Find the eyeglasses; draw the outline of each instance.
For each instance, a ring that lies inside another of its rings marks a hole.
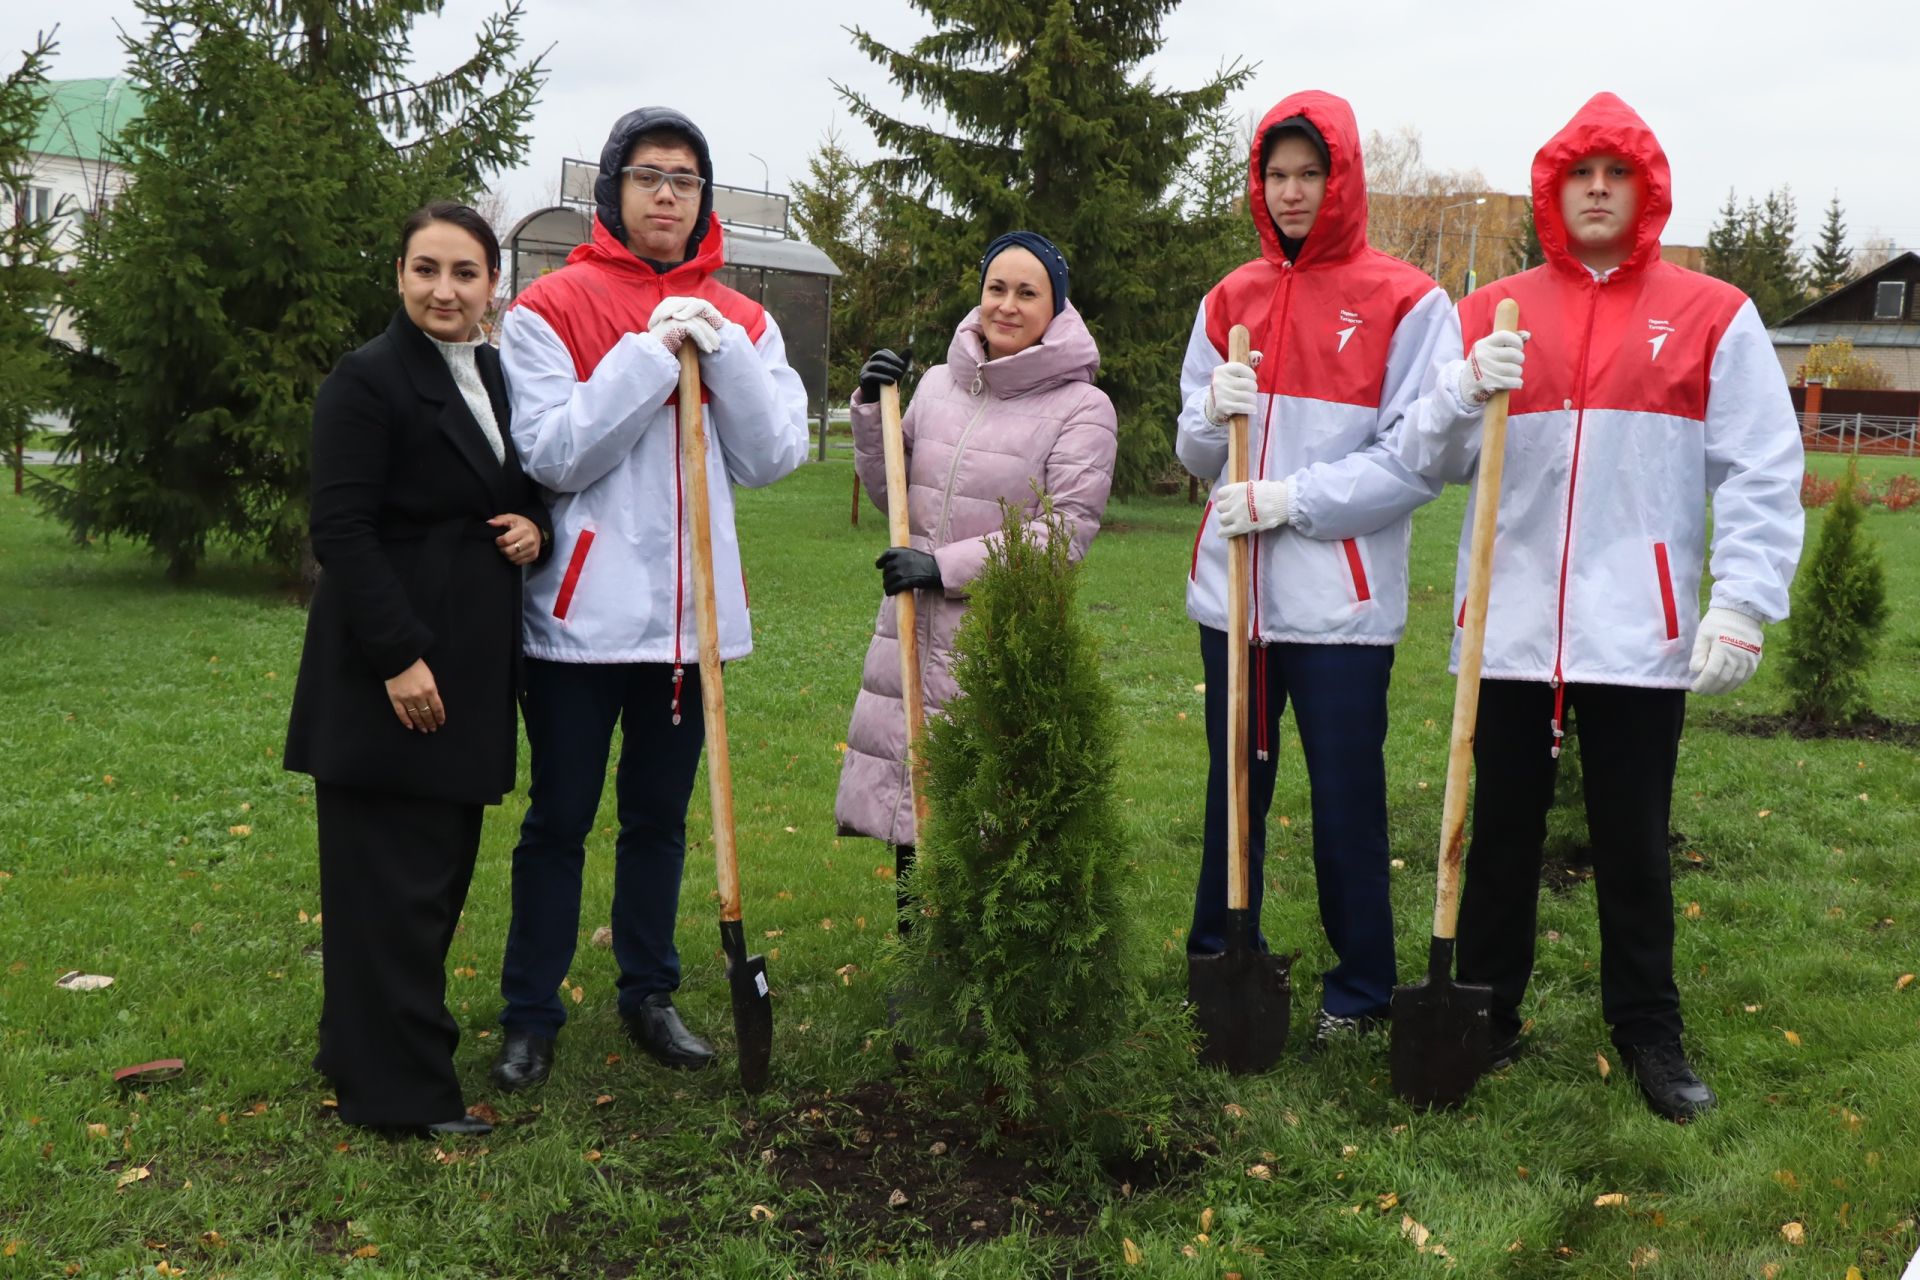
[[[706,181],[698,175],[682,173],[668,173],[646,166],[628,166],[619,170],[640,191],[648,195],[659,191],[663,183],[667,184],[677,199],[692,199],[698,197]]]

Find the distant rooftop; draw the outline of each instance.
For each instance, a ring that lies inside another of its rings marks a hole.
[[[129,80],[123,77],[48,81],[48,96],[31,143],[31,151],[93,161],[105,158],[108,143],[143,112],[143,101]]]

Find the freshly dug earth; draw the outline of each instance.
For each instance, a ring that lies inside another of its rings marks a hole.
[[[1785,713],[1771,715],[1745,716],[1716,716],[1705,720],[1706,726],[1725,732],[1755,737],[1771,737],[1783,733],[1801,740],[1838,739],[1890,744],[1909,747],[1920,746],[1920,723],[1892,720],[1869,712],[1846,722],[1813,721]]]
[[[775,1211],[804,1249],[882,1255],[916,1244],[944,1249],[1014,1233],[1065,1237],[1081,1235],[1100,1210],[1097,1200],[1063,1194],[1040,1161],[1023,1153],[1017,1139],[1003,1139],[1000,1150],[982,1150],[977,1130],[962,1120],[930,1114],[892,1082],[868,1082],[848,1092],[802,1102],[772,1119],[747,1122],[738,1155],[769,1167],[793,1198]],[[1163,1166],[1115,1170],[1111,1194],[1121,1198],[1167,1172]],[[853,1237],[828,1238],[828,1224],[855,1230]]]

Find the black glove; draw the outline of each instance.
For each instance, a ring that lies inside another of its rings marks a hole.
[[[908,358],[884,347],[872,353],[861,369],[859,384],[862,402],[866,404],[877,404],[881,386],[897,384],[908,370],[910,362]]]
[[[894,547],[883,552],[874,563],[882,571],[884,593],[890,596],[912,589],[942,589],[944,585],[936,559],[932,554],[910,548]]]

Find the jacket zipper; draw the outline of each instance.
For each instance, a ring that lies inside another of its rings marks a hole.
[[[1283,264],[1283,281],[1277,322],[1270,319],[1269,335],[1276,350],[1272,354],[1263,353],[1263,362],[1274,361],[1276,383],[1282,366],[1286,336],[1286,322],[1290,312],[1291,290],[1294,277],[1292,261]],[[1250,558],[1252,643],[1262,645],[1260,574],[1260,552],[1263,539],[1256,537],[1253,541]],[[1273,407],[1277,392],[1271,389],[1262,422],[1262,444],[1259,458],[1251,480],[1264,479],[1272,432]],[[1267,758],[1265,743],[1261,741],[1257,757],[1263,760]]]
[[[1578,469],[1583,432],[1587,377],[1600,294],[1605,279],[1594,279],[1591,285],[1589,315],[1576,381],[1575,431],[1570,463],[1566,515],[1558,590],[1556,629],[1556,649],[1552,685],[1554,692],[1551,756],[1558,759],[1563,738],[1565,687],[1563,668],[1566,594]]]
[[[941,514],[936,526],[936,535],[943,544],[949,531],[951,497],[957,477],[957,471],[967,443],[973,431],[984,415],[987,403],[984,393],[983,375],[977,371],[970,388],[970,394],[983,397],[979,406],[965,428],[956,446],[945,484]]]

